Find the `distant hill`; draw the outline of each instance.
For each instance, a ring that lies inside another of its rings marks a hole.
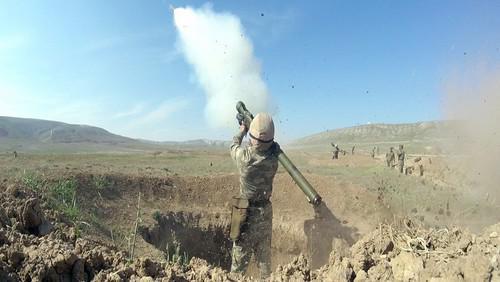
[[[85,125],[77,125],[45,120],[8,117],[0,116],[0,140],[5,139],[16,139],[26,141],[49,143],[107,143],[112,144],[136,142],[136,140],[111,133],[101,128]]]
[[[11,151],[16,150],[20,151],[59,152],[79,152],[136,151],[153,150],[182,149],[215,149],[222,148],[226,149],[230,142],[214,140],[202,139],[178,142],[171,141],[165,142],[157,142],[130,138],[114,134],[104,129],[97,127],[85,125],[78,125],[46,120],[0,116],[0,151]]]
[[[296,147],[309,147],[326,148],[331,146],[330,143],[335,143],[349,147],[355,145],[361,148],[368,148],[374,146],[386,147],[401,143],[409,145],[419,149],[426,147],[428,151],[442,150],[438,146],[447,140],[456,138],[456,132],[460,125],[459,121],[430,121],[428,122],[422,122],[399,124],[372,124],[362,125],[326,131],[301,138],[294,141],[290,145]]]

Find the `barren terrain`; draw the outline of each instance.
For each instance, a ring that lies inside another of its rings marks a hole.
[[[138,279],[144,275],[155,278],[180,276],[188,280],[197,279],[202,280],[249,279],[258,272],[252,264],[246,277],[228,277],[231,243],[228,238],[230,210],[229,201],[238,190],[238,176],[226,150],[167,150],[134,153],[70,154],[39,154],[21,153],[15,160],[11,154],[0,155],[1,179],[5,212],[10,216],[12,190],[19,189],[30,196],[17,197],[20,204],[29,198],[37,198],[47,214],[58,213],[57,217],[47,219],[54,227],[47,235],[15,228],[15,220],[5,221],[3,230],[8,238],[29,235],[30,244],[52,244],[52,236],[78,258],[67,263],[85,260],[85,279],[111,279],[118,270],[120,279]],[[453,265],[458,258],[471,259],[486,269],[480,274],[489,279],[498,279],[498,266],[492,262],[498,259],[498,241],[493,232],[498,232],[498,225],[486,234],[485,228],[500,221],[497,198],[492,195],[479,195],[470,189],[442,156],[410,154],[408,165],[419,155],[425,163],[425,176],[399,174],[396,170],[385,167],[382,153],[373,158],[361,151],[354,155],[341,155],[340,160],[331,160],[330,152],[297,149],[287,152],[325,201],[317,215],[287,173],[281,167],[275,179],[273,198],[273,258],[274,280],[323,280],[340,281],[429,279],[433,277],[453,280],[460,275],[467,281],[477,281],[468,270],[444,271],[443,267],[436,270],[428,264],[429,259]],[[79,240],[88,240],[97,246],[88,249],[110,248],[113,262],[99,268],[88,266],[93,261],[77,250]],[[6,256],[4,262],[13,279],[25,280],[31,256],[24,249],[21,261],[14,264],[8,256],[18,239],[9,240],[4,246]],[[71,189],[71,206],[57,202],[55,191]],[[155,264],[153,273],[141,272],[139,265],[145,261]],[[400,273],[398,268],[408,264],[416,266]],[[469,243],[462,242],[464,237],[469,239],[473,254],[468,253]],[[484,265],[474,257],[484,253]],[[484,237],[473,237],[468,230],[478,233]],[[40,272],[39,279],[53,277]],[[134,247],[134,232],[137,219],[138,225]],[[121,265],[131,270],[119,272]],[[118,250],[123,252],[120,258],[114,254]],[[190,266],[195,274],[188,276]],[[139,217],[137,209],[140,192]],[[191,264],[201,264],[199,269]],[[207,264],[193,258],[205,260]]]

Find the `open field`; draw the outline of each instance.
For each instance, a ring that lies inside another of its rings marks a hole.
[[[50,194],[51,189],[63,181],[75,182],[74,205],[78,211],[73,223],[83,235],[125,251],[130,250],[131,235],[137,218],[137,204],[139,192],[141,192],[139,233],[135,250],[136,256],[164,260],[166,251],[173,244],[179,244],[182,254],[207,260],[211,264],[229,270],[231,243],[228,238],[230,212],[229,203],[232,196],[236,195],[238,187],[238,174],[226,150],[165,150],[160,152],[156,151],[117,153],[30,154],[22,152],[15,160],[11,154],[0,155],[0,179],[5,187],[19,185]],[[325,204],[321,218],[315,218],[314,211],[288,174],[280,167],[274,183],[273,204],[273,268],[288,262],[301,253],[306,255],[312,268],[316,269],[326,264],[332,249],[341,252],[384,223],[390,224],[402,218],[408,218],[424,226],[438,228],[457,225],[477,231],[500,220],[498,199],[490,195],[480,195],[459,184],[458,178],[451,178],[445,172],[450,169],[441,156],[424,156],[425,176],[401,175],[396,170],[385,167],[382,154],[373,159],[368,154],[341,155],[339,160],[331,160],[330,152],[291,150],[287,153],[323,198]],[[256,273],[251,267],[249,274]]]
[[[136,140],[114,135],[98,128],[22,119],[6,120],[17,124],[5,128],[0,150],[0,182],[5,191],[4,210],[22,223],[25,218],[12,210],[13,196],[30,195],[28,213],[38,205],[35,199],[39,199],[42,208],[53,223],[52,229],[42,223],[39,227],[19,227],[20,231],[40,235],[48,229],[50,234],[66,234],[62,238],[81,238],[95,243],[87,243],[91,253],[99,246],[107,246],[124,254],[126,264],[137,260],[139,265],[120,274],[125,281],[133,275],[163,277],[166,272],[146,275],[140,270],[145,259],[168,265],[159,267],[166,270],[175,261],[185,266],[191,258],[201,258],[217,271],[228,271],[231,263],[229,231],[231,198],[238,193],[239,175],[230,157],[226,142],[205,140],[159,143]],[[373,280],[392,280],[400,268],[395,265],[388,275],[383,266],[404,254],[401,250],[409,239],[430,227],[429,240],[446,240],[451,247],[469,233],[465,230],[455,237],[431,237],[433,230],[446,230],[455,226],[479,233],[486,227],[499,222],[500,194],[484,189],[481,180],[470,176],[469,156],[448,153],[450,146],[442,147],[453,136],[452,123],[433,122],[398,125],[369,125],[324,132],[283,145],[284,150],[322,197],[324,204],[315,210],[281,165],[274,180],[272,264],[277,281],[291,279],[293,273],[309,273],[319,280],[323,277],[338,276],[334,281],[350,281],[368,275],[370,267],[375,272],[368,276]],[[412,175],[405,175],[385,165],[385,151],[404,143],[407,154],[406,167],[414,167]],[[91,256],[87,261],[84,280],[106,280],[121,264],[105,267],[95,265]],[[331,160],[332,141],[339,144],[346,154],[341,153],[338,160]],[[361,257],[366,244],[371,244],[378,241],[376,248]],[[414,245],[416,255],[433,244]],[[247,278],[257,273],[255,265],[251,264]],[[16,226],[16,219],[10,219],[4,226]],[[375,146],[380,150],[373,158],[369,155]],[[109,256],[110,261],[123,261],[123,257]],[[388,237],[390,241],[383,251],[381,245]],[[419,176],[419,164],[423,166],[425,175]],[[192,269],[198,274],[203,267],[197,265]],[[393,256],[378,257],[374,251]],[[304,276],[297,280],[310,280],[313,276]],[[187,277],[184,267],[178,275]],[[355,146],[355,155],[351,154],[351,146]],[[207,279],[206,274],[200,274],[201,280]],[[7,255],[11,254],[11,248],[6,248]],[[419,276],[425,278],[430,270]],[[391,251],[399,243],[404,245]],[[247,279],[233,276],[233,280]],[[23,266],[18,274],[28,268]]]

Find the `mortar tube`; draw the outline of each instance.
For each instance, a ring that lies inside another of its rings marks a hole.
[[[316,206],[320,204],[322,200],[320,196],[314,189],[312,186],[286,155],[280,148],[278,155],[278,159],[281,164],[289,174],[306,196],[308,200],[312,205]]]

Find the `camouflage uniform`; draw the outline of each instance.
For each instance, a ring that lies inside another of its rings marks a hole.
[[[386,156],[387,166],[389,167],[393,167],[395,159],[395,155],[392,147],[391,146],[389,153],[388,152]]]
[[[402,145],[400,145],[398,153],[397,152],[398,158],[398,164],[400,173],[402,173],[404,172],[403,167],[404,169],[405,152]]]
[[[268,147],[260,148],[257,146],[241,147],[241,143],[245,133],[240,131],[233,139],[231,147],[231,157],[235,161],[240,173],[240,197],[249,200],[249,206],[247,212],[247,219],[241,229],[241,234],[237,240],[233,242],[231,271],[241,273],[246,271],[248,265],[253,252],[260,271],[261,278],[269,277],[271,271],[271,249],[272,227],[272,205],[269,199],[272,194],[272,183],[278,167],[277,153],[279,150],[279,145],[274,142],[270,143]]]
[[[337,144],[332,144],[332,145],[334,148],[332,159],[338,159],[339,152],[340,150]]]

